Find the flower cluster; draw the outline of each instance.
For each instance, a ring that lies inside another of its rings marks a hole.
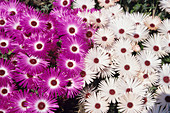
[[[120,0],[98,0],[97,3],[93,0],[55,0],[53,3],[54,9],[48,14],[42,13],[16,0],[0,1],[0,50],[1,54],[0,65],[0,112],[11,113],[11,112],[22,113],[48,113],[55,112],[60,107],[58,103],[58,98],[73,98],[78,96],[79,104],[83,106],[86,112],[101,113],[108,112],[109,108],[112,104],[116,105],[119,111],[125,113],[149,113],[168,112],[170,105],[170,64],[162,64],[161,59],[170,54],[170,19],[161,20],[159,16],[150,15],[141,13],[132,13],[124,12],[122,7],[117,2]],[[169,12],[169,5],[165,4],[169,0],[162,0],[159,6]],[[96,9],[96,5],[100,5],[101,9]],[[158,89],[152,90],[153,86]]]

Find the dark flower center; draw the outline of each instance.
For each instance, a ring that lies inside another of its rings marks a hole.
[[[52,80],[51,83],[51,85],[56,86],[57,85],[57,81],[56,80]]]
[[[96,57],[94,60],[94,63],[98,63],[99,61],[98,57],[97,59]]]
[[[121,34],[123,34],[125,32],[124,29],[120,29],[119,32]]]
[[[148,78],[148,74],[144,74],[143,77],[144,79]]]
[[[67,85],[69,88],[72,84],[71,80],[69,80],[67,84]]]
[[[96,103],[95,106],[96,109],[100,109],[101,105],[98,103]]]
[[[0,20],[0,25],[4,25],[5,24],[5,20]]]
[[[22,28],[19,24],[16,29],[18,30],[22,30]]]
[[[165,101],[169,103],[170,101],[170,96],[166,96],[165,99]]]
[[[110,1],[111,0],[105,0],[105,2],[107,5]]]
[[[153,47],[154,51],[159,51],[159,47],[157,46],[155,46]]]
[[[124,68],[125,70],[129,70],[130,68],[130,66],[129,65],[125,65]]]
[[[75,52],[79,49],[75,46],[73,46],[72,49],[73,52]]]
[[[170,31],[169,29],[167,33],[169,33],[170,35]]]
[[[139,25],[141,23],[137,22],[136,25]]]
[[[86,100],[88,98],[90,98],[88,97],[92,94],[88,93],[85,95]]]
[[[37,49],[42,49],[43,45],[40,43],[36,45]]]
[[[132,102],[128,102],[127,106],[128,108],[132,108],[133,107],[133,103]]]
[[[85,77],[86,76],[86,72],[85,71],[81,71],[80,73],[81,77]]]
[[[87,18],[83,18],[83,22],[87,22]]]
[[[8,90],[6,89],[2,89],[2,94],[7,94],[8,92]]]
[[[139,35],[138,34],[134,34],[134,38],[139,38]]]
[[[47,25],[47,29],[50,30],[52,28],[52,24],[49,22],[45,25]]]
[[[149,66],[150,65],[150,61],[147,60],[144,62],[146,66]]]
[[[75,28],[71,27],[70,26],[69,31],[72,35],[73,34],[75,33]]]
[[[126,51],[126,48],[122,48],[121,51],[123,53],[127,52]]]
[[[127,93],[132,92],[132,88],[127,88],[126,91]]]
[[[31,25],[35,27],[36,25],[37,27],[37,22],[35,21],[31,21]]]
[[[168,76],[164,76],[163,79],[163,80],[165,83],[169,83],[170,80]]]
[[[64,7],[65,6],[68,4],[67,0],[64,0],[63,3]]]
[[[36,64],[37,62],[37,60],[35,59],[30,59],[30,63],[32,64]]]
[[[45,107],[46,106],[44,102],[40,102],[38,105],[38,109],[43,110]]]
[[[93,32],[89,31],[86,33],[86,37],[89,38],[91,38],[93,34],[91,33]]]
[[[102,39],[103,41],[107,41],[107,37],[105,36],[103,36]]]
[[[98,23],[102,22],[101,21],[100,18],[97,18],[96,21]]]
[[[1,42],[1,46],[4,47],[7,45],[6,42]]]
[[[73,62],[68,62],[67,66],[68,64],[68,67],[73,67]]]
[[[87,6],[86,5],[82,5],[82,9],[87,9]]]
[[[27,74],[28,79],[29,78],[33,78],[33,75],[32,75],[28,73]]]
[[[143,104],[146,104],[147,102],[147,98],[145,96],[143,99]]]
[[[151,23],[150,26],[151,27],[155,27],[155,24]]]
[[[13,11],[11,11],[10,14],[10,16],[14,16],[16,13]]]
[[[25,108],[26,106],[27,108],[27,101],[23,101],[21,104],[21,106]]]
[[[0,111],[0,113],[5,113],[2,111]]]
[[[15,60],[13,61],[12,62],[13,65],[17,65],[17,61]]]
[[[30,37],[31,36],[31,32],[29,33],[25,33],[26,38],[27,37]]]
[[[2,70],[1,68],[0,72],[0,76],[4,76],[5,74],[5,70]]]
[[[115,90],[114,89],[110,89],[109,93],[111,94],[109,95],[114,95],[115,94]]]

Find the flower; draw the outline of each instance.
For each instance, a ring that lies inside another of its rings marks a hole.
[[[75,0],[73,3],[73,8],[76,9],[74,8],[79,8],[83,10],[87,10],[90,9],[95,8],[95,1],[93,0],[85,0],[87,1],[81,0]]]
[[[9,22],[7,20],[8,16],[8,12],[4,9],[0,8],[0,30],[4,29],[5,28],[7,23]]]
[[[69,8],[71,6],[72,0],[55,0],[53,3],[54,7],[59,8],[59,9],[62,8]]]
[[[148,29],[153,30],[157,30],[159,26],[160,23],[161,25],[161,20],[158,16],[152,17],[153,16],[149,16],[145,19],[144,23],[146,27],[147,25]]]
[[[160,0],[160,4],[159,5],[162,9],[163,10],[164,10],[169,13],[170,13],[170,1],[168,0]]]
[[[98,0],[99,4],[99,6],[106,8],[108,8],[115,5],[115,0]]]
[[[169,33],[170,35],[170,20],[168,19],[164,19],[166,20],[163,20],[161,24],[160,24],[158,29],[159,33],[164,35],[167,36],[168,36]]]
[[[107,101],[103,98],[102,97],[100,94],[96,94],[95,91],[90,97],[86,99],[88,101],[84,103],[85,106],[84,107],[86,112],[101,113],[106,113],[109,109],[108,105],[109,107],[108,101]]]
[[[160,85],[165,85],[169,86],[170,84],[170,74],[169,76],[170,70],[170,64],[164,64],[163,63],[162,68],[163,69],[159,70],[160,80]]]

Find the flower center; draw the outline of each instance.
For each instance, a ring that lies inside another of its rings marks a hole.
[[[148,78],[148,74],[144,74],[143,77],[144,79]]]
[[[35,59],[30,59],[30,63],[32,64],[36,64],[37,62],[37,60]]]
[[[87,22],[87,18],[83,18],[83,22]]]
[[[126,51],[126,48],[122,48],[121,51],[123,53],[127,52]]]
[[[31,32],[29,33],[25,33],[26,38],[27,37],[30,37],[31,36]]]
[[[114,95],[115,94],[115,90],[114,89],[110,89],[109,93],[111,94],[109,95]]]
[[[128,94],[131,90],[132,93],[132,88],[127,88],[126,91]]]
[[[2,111],[0,111],[0,113],[5,113]]]
[[[151,27],[155,27],[155,24],[151,23],[150,26]]]
[[[130,70],[130,66],[129,65],[125,65],[124,68],[126,70]]]
[[[168,45],[170,48],[170,43]]]
[[[2,89],[1,93],[2,91],[2,94],[7,94],[8,92],[8,90],[6,89]]]
[[[166,96],[165,99],[165,101],[169,103],[170,101],[170,96]]]
[[[157,46],[155,46],[153,47],[154,51],[159,51],[159,47]]]
[[[14,16],[16,14],[15,11],[11,11],[10,14],[10,16]]]
[[[128,108],[132,108],[133,107],[133,103],[132,102],[128,102],[127,106]]]
[[[2,70],[1,68],[0,72],[0,76],[4,76],[5,74],[5,70]]]
[[[165,83],[169,83],[170,80],[168,76],[164,76],[163,79],[163,80]]]
[[[4,20],[0,20],[0,25],[4,25],[5,23],[5,21]]]
[[[105,2],[107,5],[110,1],[111,0],[105,0]]]
[[[138,34],[134,34],[134,38],[139,38],[139,35]]]
[[[67,84],[67,85],[69,88],[72,84],[71,80],[69,80]]]
[[[22,30],[21,26],[19,25],[15,28],[18,30]]]
[[[27,101],[22,101],[21,106],[25,108],[26,106],[27,108]]]
[[[99,61],[98,57],[97,59],[96,57],[94,60],[94,63],[98,63]]]
[[[67,66],[68,64],[68,67],[73,67],[73,62],[68,62]]]
[[[137,22],[136,25],[139,25],[141,23]]]
[[[57,85],[57,81],[56,80],[52,80],[51,83],[51,85],[56,86]]]
[[[95,106],[96,109],[100,109],[101,105],[98,103],[96,103]]]
[[[43,45],[39,43],[39,44],[36,45],[37,49],[42,49]]]
[[[82,9],[87,9],[87,6],[86,5],[82,5]]]
[[[92,94],[88,93],[85,95],[86,100],[88,98],[90,98],[88,97]]]
[[[38,109],[43,110],[45,107],[46,106],[44,102],[40,102],[38,105]]]
[[[123,34],[125,32],[124,29],[120,29],[119,32],[121,34]]]
[[[85,71],[81,71],[80,73],[81,77],[85,77],[86,76],[86,72]]]
[[[100,18],[97,18],[96,21],[98,23],[102,22],[101,21]]]
[[[64,0],[63,3],[64,7],[65,6],[68,4],[67,0]]]
[[[27,74],[28,79],[29,78],[33,78],[33,75],[32,75],[28,73]]]
[[[107,37],[105,36],[103,36],[102,39],[103,41],[107,41]]]
[[[73,52],[75,52],[79,49],[75,46],[73,46],[72,49]]]
[[[170,31],[169,29],[167,33],[169,33],[170,35]]]
[[[89,30],[86,34],[87,39],[88,38],[91,38],[92,36],[92,32],[90,31]]]
[[[147,98],[145,96],[143,99],[143,104],[146,104],[147,102]]]
[[[36,25],[37,27],[37,22],[35,21],[31,21],[31,25],[35,27]]]
[[[45,25],[47,25],[47,29],[50,30],[52,28],[52,24],[49,22]]]
[[[1,46],[4,47],[7,45],[6,42],[1,42]]]
[[[75,28],[71,27],[70,26],[69,31],[72,35],[73,34],[75,33]]]
[[[149,66],[150,65],[150,61],[147,60],[144,62],[146,66]]]

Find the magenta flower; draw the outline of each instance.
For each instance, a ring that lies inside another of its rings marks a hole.
[[[5,28],[7,23],[8,23],[7,19],[8,15],[8,12],[5,10],[0,8],[0,30],[4,29]]]
[[[55,0],[53,3],[54,7],[59,8],[59,9],[62,8],[66,8],[71,9],[71,4],[73,0]]]

